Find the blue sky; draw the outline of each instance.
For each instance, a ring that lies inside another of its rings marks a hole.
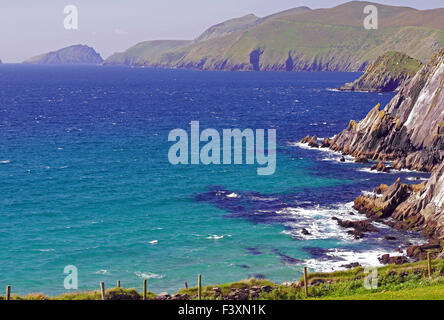
[[[308,6],[314,9],[333,6],[346,2],[345,0],[184,0],[29,0],[3,0],[0,6],[0,59],[6,62],[20,62],[34,55],[61,48],[70,45],[79,43],[91,45],[105,58],[117,51],[122,51],[140,41],[162,39],[193,39],[210,26],[228,19],[252,13],[258,16],[263,16],[287,9],[302,6]],[[443,7],[443,0],[382,0],[377,3],[407,6],[423,9]],[[63,12],[64,6],[70,4],[77,5],[79,12],[79,30],[64,30],[63,23],[65,16]]]

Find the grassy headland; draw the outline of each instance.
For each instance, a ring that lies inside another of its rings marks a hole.
[[[308,298],[305,294],[302,277],[298,282],[282,284],[277,284],[267,280],[250,279],[237,282],[217,285],[202,286],[202,300],[220,300],[224,299],[233,300],[237,298],[261,300],[321,300],[325,299],[334,300],[393,300],[400,299],[409,300],[413,299],[444,300],[444,259],[432,261],[432,277],[428,277],[426,261],[397,265],[390,265],[378,268],[378,287],[374,289],[365,289],[364,280],[367,276],[363,267],[358,267],[350,270],[327,273],[313,273],[308,275]],[[42,294],[29,294],[25,296],[12,295],[11,300],[101,300],[101,291],[90,291],[86,292],[68,293],[53,297]],[[142,300],[143,293],[135,289],[112,288],[106,291],[105,296],[107,300]],[[147,292],[147,299],[158,299],[197,300],[198,287],[180,290],[169,298],[164,294],[157,295],[151,292]],[[0,296],[0,300],[4,300],[5,296]]]

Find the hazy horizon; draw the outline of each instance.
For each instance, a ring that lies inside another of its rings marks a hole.
[[[38,2],[26,0],[18,0],[1,5],[0,20],[1,40],[0,59],[5,63],[14,63],[21,62],[33,56],[76,44],[85,44],[93,47],[105,58],[116,52],[123,51],[141,41],[154,40],[193,40],[211,26],[233,18],[251,14],[261,17],[285,10],[306,5],[312,9],[327,8],[348,2],[343,0],[276,0],[272,3],[267,0],[245,0],[241,2],[233,0],[218,1],[192,0],[185,1],[181,0],[147,1],[128,0],[123,3],[118,0],[77,0],[56,4],[48,0],[42,0]],[[389,0],[376,2],[381,4],[411,7],[422,10],[442,7],[442,0]],[[79,30],[65,30],[63,26],[65,15],[62,10],[68,4],[76,5],[79,11]]]

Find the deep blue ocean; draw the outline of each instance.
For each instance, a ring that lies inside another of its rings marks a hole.
[[[124,287],[141,288],[143,278],[148,278],[148,290],[173,292],[183,287],[184,281],[196,286],[198,273],[202,274],[204,285],[240,280],[251,277],[266,278],[280,282],[298,279],[305,264],[311,270],[331,270],[353,261],[375,265],[379,254],[393,251],[412,239],[419,241],[417,234],[397,232],[377,224],[382,232],[367,235],[363,240],[354,240],[330,218],[363,219],[351,207],[353,199],[361,193],[383,183],[392,184],[399,176],[405,181],[428,175],[413,172],[371,173],[368,165],[355,164],[349,159],[344,163],[338,162],[339,156],[326,150],[313,150],[296,143],[306,135],[332,136],[345,128],[351,119],[361,120],[379,101],[384,106],[394,94],[337,92],[333,89],[358,77],[358,73],[203,72],[193,71],[138,69],[111,67],[57,67],[1,65],[0,74],[0,288],[11,285],[14,293],[43,292],[50,295],[66,292],[63,286],[65,265],[78,267],[79,290],[98,289],[100,280],[109,288],[119,279]],[[257,176],[257,165],[171,165],[168,160],[168,134],[174,128],[189,130],[191,121],[199,121],[201,129],[277,129],[277,172],[271,176]],[[387,234],[395,235],[397,241],[383,240]],[[302,235],[301,229],[306,228],[311,235]]]

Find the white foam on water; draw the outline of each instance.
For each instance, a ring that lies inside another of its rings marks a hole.
[[[105,269],[100,269],[102,270],[99,270],[93,273],[98,274],[106,275],[104,274],[110,274],[110,273],[109,271]]]
[[[287,234],[294,238],[304,240],[329,239],[336,239],[348,241],[360,241],[353,238],[355,237],[347,233],[345,229],[339,226],[336,220],[332,219],[334,217],[344,220],[353,220],[351,221],[365,220],[365,216],[359,215],[353,207],[353,201],[345,204],[340,204],[330,207],[322,207],[318,205],[309,208],[293,207],[285,208],[275,213],[281,215],[294,217],[296,221],[286,222],[284,225],[290,229],[282,231],[283,234]],[[300,231],[305,228],[310,234],[305,235]]]
[[[149,244],[154,245],[158,243],[158,240],[152,240],[154,241],[149,241]]]
[[[217,240],[222,239],[225,237],[222,235],[210,235],[206,238],[208,239]]]
[[[408,177],[407,180],[412,181],[428,181],[429,179],[421,177]]]
[[[149,272],[143,273],[145,272],[135,272],[134,274],[139,277],[145,279],[161,279],[165,276],[157,274]]]
[[[262,197],[254,196],[250,199],[256,201],[272,201],[277,200],[277,198],[267,197],[269,198],[265,197]]]
[[[376,194],[375,192],[364,190],[362,190],[361,193],[363,196],[371,197],[375,196],[376,197],[382,197],[382,194]]]
[[[11,162],[11,160],[2,160],[4,161],[0,161],[0,164],[7,164]]]
[[[313,150],[321,152],[327,154],[326,157],[322,158],[321,161],[335,161],[340,162],[341,157],[344,157],[345,161],[345,163],[354,163],[354,158],[351,156],[342,154],[341,152],[335,151],[325,147],[320,147],[318,148],[309,146],[308,143],[294,142],[288,142],[287,145],[289,146],[303,148],[301,149]],[[325,138],[318,138],[318,142],[323,142],[321,141]]]
[[[337,249],[329,249],[326,253],[327,258],[323,259],[309,259],[305,261],[306,266],[311,269],[317,272],[328,272],[348,269],[343,266],[351,263],[358,262],[362,266],[369,266],[376,267],[383,266],[377,258],[385,254],[390,254],[390,256],[398,256],[403,255],[396,251],[388,252],[382,249],[373,249],[361,252],[357,252],[349,249],[335,248]]]
[[[231,193],[227,195],[226,196],[226,197],[231,198],[238,198],[239,196],[239,195],[235,193]]]

